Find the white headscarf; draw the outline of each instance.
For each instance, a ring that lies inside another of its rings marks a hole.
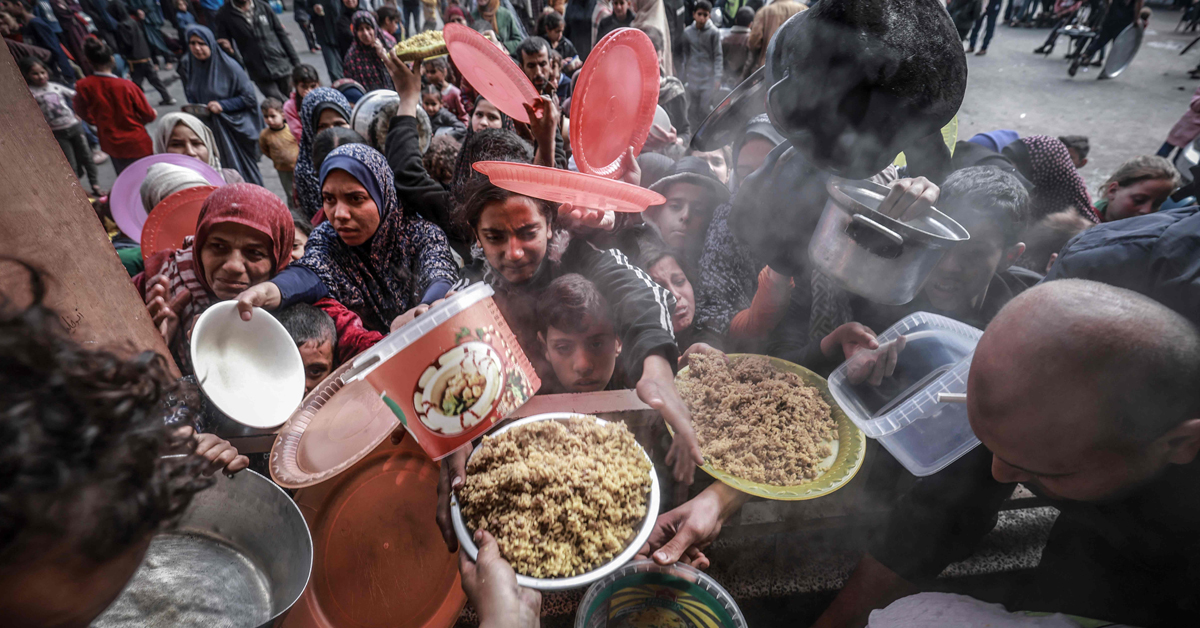
[[[176,192],[194,187],[211,185],[207,179],[195,171],[186,167],[163,163],[151,165],[140,188],[140,193],[144,208],[148,214],[163,200]]]
[[[222,170],[218,146],[210,129],[199,119],[191,114],[180,112],[171,112],[160,117],[152,139],[155,154],[167,153],[167,147],[172,133],[178,124],[186,124],[203,142],[207,146],[209,154],[208,165],[218,171]]]

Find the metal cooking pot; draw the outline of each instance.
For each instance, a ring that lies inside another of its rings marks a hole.
[[[373,147],[385,154],[386,136],[391,118],[395,116],[400,99],[398,93],[393,90],[380,89],[369,92],[359,99],[351,113],[349,122],[352,129],[360,134]],[[430,120],[422,107],[417,107],[415,116],[417,120],[419,149],[423,153],[427,150],[432,136],[432,129]]]
[[[879,304],[898,305],[910,302],[920,290],[928,276],[950,245],[969,239],[967,231],[955,221],[939,211],[932,210],[929,215],[911,222],[901,222],[876,211],[890,189],[867,181],[850,181],[834,178],[826,184],[830,196],[809,245],[809,256],[819,270],[833,279],[845,289]]]
[[[91,625],[95,628],[137,625],[210,628],[214,626],[267,627],[294,604],[308,584],[314,551],[306,522],[292,499],[270,480],[248,469],[230,478],[218,473],[216,484],[195,496],[176,528],[155,536],[142,564],[118,599]]]

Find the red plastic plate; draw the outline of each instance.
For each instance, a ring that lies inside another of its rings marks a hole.
[[[520,163],[490,161],[486,162],[476,162],[473,166],[477,171],[487,176],[494,185],[524,195],[557,203],[569,203],[577,207],[620,212],[642,212],[648,207],[665,203],[666,199],[656,192],[627,183],[594,175]]]
[[[444,39],[451,58],[462,75],[476,91],[502,112],[519,122],[530,123],[523,105],[534,102],[538,97],[538,93],[531,82],[509,56],[484,36],[470,28],[459,24],[452,23],[446,25],[443,31]]]
[[[141,200],[140,189],[150,167],[158,163],[166,163],[186,167],[199,173],[213,186],[223,186],[225,182],[221,174],[204,162],[186,155],[163,153],[142,158],[127,167],[115,181],[109,196],[111,212],[114,220],[121,231],[132,239],[140,242],[144,223],[147,219],[148,213]]]
[[[195,234],[198,218],[204,202],[217,186],[199,186],[177,192],[167,197],[154,207],[143,226],[141,236],[141,254],[144,261],[159,251],[180,249],[183,245],[184,238]]]
[[[659,72],[657,55],[649,38],[638,29],[621,28],[604,37],[591,52],[581,71],[572,95],[570,136],[573,154],[581,172],[614,178],[619,174],[627,150],[633,146],[635,156],[640,153],[653,123],[659,94]]]

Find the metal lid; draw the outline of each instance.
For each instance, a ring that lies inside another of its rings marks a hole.
[[[765,75],[766,66],[758,69],[736,87],[703,121],[690,142],[693,149],[701,151],[711,151],[732,144],[750,121],[757,116],[767,112]]]
[[[832,177],[827,184],[827,190],[838,206],[850,214],[865,214],[871,219],[896,232],[906,239],[911,239],[935,246],[942,246],[967,240],[971,237],[964,227],[948,216],[932,207],[927,215],[915,220],[901,222],[876,210],[890,191],[887,187],[865,180],[848,180]]]

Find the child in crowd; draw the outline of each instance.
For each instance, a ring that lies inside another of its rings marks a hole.
[[[293,175],[299,152],[299,145],[286,124],[283,113],[283,103],[275,98],[268,97],[261,103],[261,110],[266,127],[260,133],[259,146],[264,156],[271,160],[279,176],[286,198],[289,209],[295,210],[293,179]]]
[[[662,240],[673,253],[681,255],[685,263],[692,264],[698,262],[708,225],[717,206],[728,202],[730,198],[729,190],[715,177],[706,162],[696,157],[685,157],[674,165],[672,172],[655,183],[650,189],[663,195],[668,200],[665,204],[651,207],[643,212],[643,219],[655,228]]]
[[[1178,170],[1164,157],[1147,155],[1133,158],[1122,164],[1099,189],[1095,208],[1103,223],[1156,212],[1181,182]]]
[[[178,31],[181,33],[189,26],[198,23],[195,17],[191,12],[191,7],[188,0],[176,0],[176,11],[174,15],[174,23]]]
[[[1087,165],[1088,161],[1088,155],[1090,148],[1087,136],[1073,135],[1061,136],[1058,139],[1067,147],[1072,162],[1077,169],[1081,169]]]
[[[303,126],[299,117],[299,111],[304,97],[311,91],[320,86],[319,76],[316,68],[308,64],[299,64],[292,70],[292,79],[294,90],[283,106],[283,112],[289,128],[295,140],[299,143],[302,139]]]
[[[387,6],[380,6],[376,12],[376,17],[381,30],[393,36],[394,40],[398,42],[405,39],[405,32],[403,24],[401,24],[401,17],[400,13],[396,8]]]
[[[551,281],[538,300],[536,309],[537,337],[557,380],[558,388],[544,386],[542,390],[571,393],[603,391],[616,383],[613,373],[617,371],[617,359],[621,352],[621,343],[616,333],[607,301],[592,282],[577,273],[567,273]]]
[[[554,11],[549,11],[542,14],[537,21],[537,35],[549,42],[553,51],[557,52],[563,60],[565,70],[564,74],[571,74],[583,64],[578,58],[578,53],[572,42],[564,36],[565,21],[562,15]]]
[[[460,141],[466,132],[466,125],[444,107],[441,91],[433,84],[423,85],[421,92],[422,96],[422,106],[429,118],[432,130],[435,135],[441,133],[447,133]]]
[[[115,2],[109,5],[110,14],[119,22],[116,34],[117,52],[123,56],[128,65],[130,80],[141,89],[144,79],[158,92],[161,98],[160,106],[176,105],[176,100],[171,97],[157,72],[151,59],[152,51],[141,23],[135,19],[139,9],[132,6],[128,7],[122,16],[121,12],[122,4]]]
[[[338,331],[333,320],[328,314],[314,306],[303,303],[298,303],[272,313],[289,333],[300,352],[305,370],[305,394],[309,393],[329,375],[337,365],[336,361]]]
[[[1020,238],[1026,245],[1026,249],[1016,264],[1034,272],[1043,274],[1047,273],[1063,247],[1074,237],[1095,224],[1071,209],[1050,214],[1025,229]]]
[[[611,32],[619,28],[631,27],[636,16],[630,7],[630,0],[612,0],[612,14],[600,20],[596,37],[597,42]]]
[[[573,89],[573,85],[571,79],[563,73],[563,67],[564,60],[560,53],[552,49],[550,53],[550,77],[549,81],[551,85],[555,86],[555,94],[562,105],[564,116],[569,115],[569,108],[565,105],[571,96]]]
[[[304,254],[306,245],[313,227],[310,221],[298,218],[294,218],[294,225],[295,231],[291,256],[291,261],[296,261],[302,258]]]
[[[454,177],[458,154],[461,149],[461,143],[449,134],[435,135],[431,141],[428,149],[422,157],[422,163],[427,173],[447,191]]]
[[[462,99],[461,90],[448,81],[449,66],[444,56],[425,61],[422,65],[423,74],[426,82],[437,87],[442,96],[443,106],[453,115],[465,124],[470,120]]]
[[[76,93],[73,89],[49,81],[49,72],[45,63],[33,56],[20,59],[18,66],[55,137],[77,177],[86,172],[93,195],[100,197],[106,194],[100,187],[96,168],[83,129],[83,123],[77,118],[70,105]]]
[[[34,14],[26,0],[1,0],[0,7],[20,24],[20,34],[23,42],[50,51],[58,80],[68,86],[74,86],[77,76],[69,58],[51,24],[41,17]],[[61,32],[60,26],[57,32]]]
[[[728,185],[729,180],[731,155],[729,147],[727,146],[711,151],[701,151],[693,149],[688,152],[688,155],[702,159],[708,164],[715,177],[724,184]]]
[[[654,281],[668,290],[674,298],[675,304],[672,314],[672,324],[676,339],[677,347],[681,354],[695,342],[694,330],[693,326],[696,302],[695,293],[686,264],[681,262],[677,256],[664,247],[647,247],[638,258],[638,266],[644,269]]]
[[[688,118],[692,128],[697,128],[712,109],[714,96],[720,87],[723,73],[723,56],[719,29],[709,21],[712,5],[708,0],[695,0],[693,12],[693,23],[684,30],[683,56],[684,79],[690,104]]]
[[[140,88],[132,82],[113,75],[115,64],[112,51],[100,39],[90,38],[85,43],[85,52],[95,71],[93,75],[80,80],[77,84],[74,105],[77,115],[86,122],[97,127],[102,150],[111,156],[113,165],[118,175],[130,164],[139,159],[153,154],[153,143],[144,126],[156,119],[157,115]]]

